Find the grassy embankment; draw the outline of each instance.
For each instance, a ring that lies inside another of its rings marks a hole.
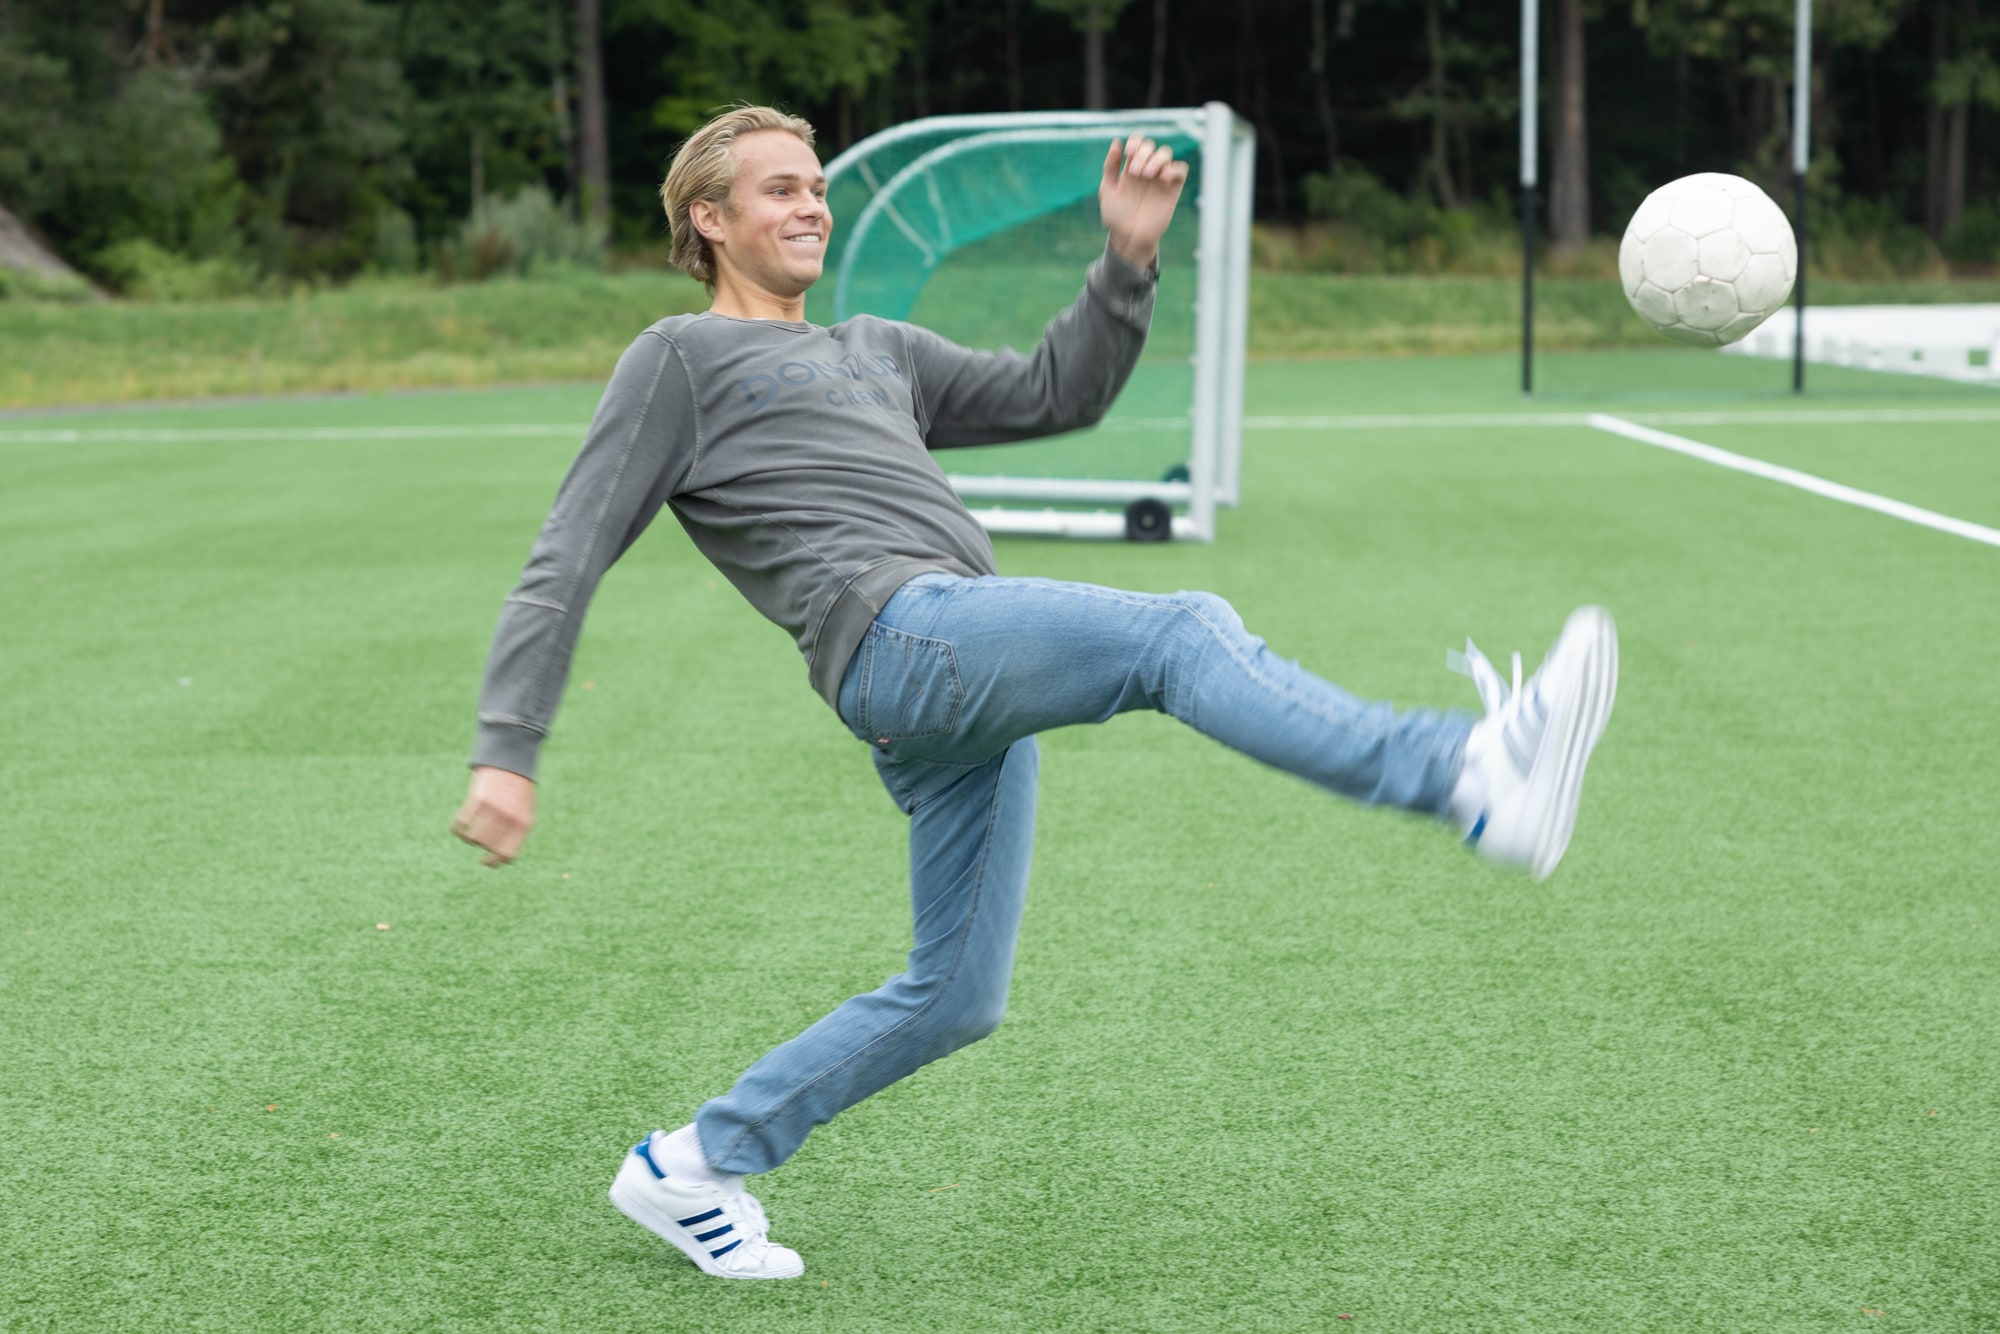
[[[0,304],[0,409],[240,395],[392,389],[548,380],[600,380],[636,330],[663,316],[703,307],[701,288],[675,275],[639,270],[446,287],[410,281],[367,283],[283,299],[176,303]],[[1520,282],[1506,277],[1328,275],[1295,273],[1256,273],[1252,287],[1251,356],[1269,358],[1492,352],[1518,346]],[[1537,288],[1538,345],[1551,350],[1666,345],[1632,315],[1614,281],[1548,277]],[[1879,284],[1815,281],[1814,299],[1827,302],[2000,300],[2000,280]]]

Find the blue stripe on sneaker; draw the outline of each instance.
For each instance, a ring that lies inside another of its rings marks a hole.
[[[641,1142],[635,1146],[633,1152],[642,1158],[656,1179],[665,1179],[666,1174],[659,1168],[652,1158],[649,1147],[650,1137],[649,1140]]]
[[[726,1234],[733,1230],[733,1223],[727,1223],[722,1226],[707,1232],[696,1235],[695,1240],[699,1242],[706,1242]]]
[[[690,1228],[694,1226],[721,1216],[724,1211],[720,1206],[704,1213],[684,1219],[676,1220],[676,1225],[686,1228]]]
[[[1464,840],[1466,844],[1471,845],[1476,844],[1482,834],[1487,822],[1486,813],[1482,812],[1474,825]]]
[[[710,1252],[711,1258],[718,1259],[741,1244],[741,1238],[731,1242],[727,1245]]]

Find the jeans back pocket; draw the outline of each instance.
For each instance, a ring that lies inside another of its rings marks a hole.
[[[951,645],[942,640],[909,634],[877,623],[869,629],[863,644],[857,721],[866,741],[905,740],[950,732],[957,724],[964,700],[964,690]]]

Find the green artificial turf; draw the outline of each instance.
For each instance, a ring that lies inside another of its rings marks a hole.
[[[1000,541],[1005,571],[1224,593],[1274,646],[1364,694],[1435,707],[1474,703],[1442,652],[1465,638],[1535,660],[1572,604],[1601,600],[1620,617],[1624,675],[1568,860],[1545,886],[1491,871],[1420,820],[1348,807],[1150,714],[1046,737],[1036,871],[1009,1018],[998,1033],[842,1115],[758,1189],[804,1280],[742,1287],[707,1279],[603,1199],[622,1152],[650,1128],[677,1125],[765,1049],[895,970],[908,940],[902,822],[780,632],[760,621],[663,521],[604,583],[544,765],[541,824],[518,865],[492,872],[449,836],[487,636],[575,443],[561,434],[382,436],[380,427],[582,423],[595,393],[555,388],[48,417],[0,422],[0,559],[7,573],[0,712],[0,1326],[12,1330],[1783,1330],[2000,1328],[2000,915],[1993,791],[2000,551],[1570,425],[1267,426],[1249,434],[1242,500],[1211,547]],[[1544,398],[1523,404],[1509,358],[1253,367],[1249,414],[1770,410],[1771,423],[1668,429],[1988,523],[2000,522],[1994,423],[1788,424],[1778,364],[1611,354],[1547,360]],[[1991,393],[1829,372],[1812,406],[2000,406]]]

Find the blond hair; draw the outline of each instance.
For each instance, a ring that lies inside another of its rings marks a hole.
[[[671,235],[669,262],[715,291],[716,271],[710,245],[691,222],[691,204],[702,199],[726,207],[737,169],[731,148],[739,135],[778,129],[792,134],[811,148],[814,144],[814,129],[808,121],[767,106],[740,106],[723,113],[697,129],[680,147],[659,191]]]

